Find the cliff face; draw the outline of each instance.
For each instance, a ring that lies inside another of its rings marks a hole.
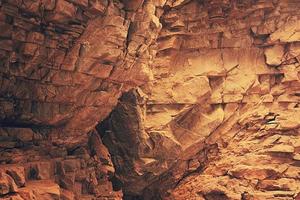
[[[121,199],[123,191],[125,199],[298,199],[299,188],[300,112],[299,108],[300,96],[299,68],[300,58],[300,2],[296,0],[221,0],[141,1],[53,0],[23,1],[0,1],[0,120],[1,124],[0,135],[0,199]]]
[[[298,119],[300,112],[298,107],[300,86],[298,74],[299,68],[299,1],[191,1],[178,7],[166,9],[161,19],[163,27],[156,41],[157,51],[153,66],[154,80],[123,95],[119,103],[110,116],[98,129],[102,134],[105,130],[109,130],[102,138],[111,153],[118,177],[125,183],[123,189],[126,194],[142,195],[146,198],[157,199],[156,194],[162,194],[163,198],[180,199],[293,199],[299,191],[297,159],[300,121]]]
[[[1,114],[1,121],[10,125],[63,126],[65,130],[72,132],[77,131],[89,131],[110,112],[122,92],[148,81],[151,77],[149,66],[152,55],[148,48],[154,41],[161,26],[158,18],[155,14],[156,6],[164,6],[161,2],[151,3],[128,2],[125,6],[119,2],[97,1],[67,1],[63,0],[41,1],[14,1],[2,1],[1,6],[1,53],[1,106],[3,110]]]
[[[114,170],[107,152],[100,139],[93,129],[97,123],[105,118],[116,104],[118,99],[123,92],[149,81],[152,77],[150,66],[153,56],[150,47],[154,42],[161,28],[159,21],[160,12],[155,12],[157,8],[162,8],[165,2],[119,1],[78,0],[73,1],[59,0],[2,0],[0,5],[0,123],[4,128],[0,130],[1,145],[0,154],[1,171],[0,198],[33,199],[91,199],[120,198],[121,194],[114,194],[110,180],[113,176]],[[17,183],[19,179],[23,179],[21,183]],[[88,143],[90,139],[93,144]],[[11,172],[7,169],[16,171]]]

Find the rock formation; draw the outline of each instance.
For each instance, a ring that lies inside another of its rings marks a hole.
[[[1,0],[0,8],[0,199],[25,200],[44,200],[60,199],[64,200],[153,199],[179,200],[183,199],[282,200],[300,199],[300,80],[300,0],[93,0]]]

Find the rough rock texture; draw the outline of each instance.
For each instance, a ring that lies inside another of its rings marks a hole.
[[[92,131],[88,134],[87,141],[83,141],[75,146],[62,145],[49,143],[46,130],[32,130],[28,128],[0,128],[0,134],[1,142],[0,146],[1,150],[0,155],[0,199],[33,200],[50,200],[54,199],[69,200],[90,200],[95,199],[104,200],[109,199],[122,199],[122,191],[116,192],[113,191],[112,181],[115,171],[108,152],[106,148],[102,143],[100,138],[96,131]]]
[[[61,126],[68,132],[80,131],[87,132],[108,115],[122,92],[148,81],[151,77],[151,72],[149,68],[152,57],[149,47],[154,42],[161,27],[155,8],[163,6],[164,2],[145,2],[139,5],[134,1],[126,7],[119,1],[95,0],[68,1],[64,0],[30,0],[26,1],[12,0],[10,1],[1,1],[0,16],[1,39],[0,43],[1,69],[1,108],[0,119],[2,123],[18,125]]]
[[[300,143],[300,112],[299,108],[300,96],[299,68],[300,64],[300,0],[88,0],[1,0],[0,5],[0,140],[0,199],[30,200],[75,199],[121,199],[123,192],[124,199],[202,199],[206,200],[229,199],[253,200],[268,199],[300,199],[299,175]]]
[[[1,176],[0,199],[52,199],[120,199],[119,194],[115,196],[112,187],[113,175],[114,169],[99,137],[92,139],[92,147],[87,143],[90,138],[88,133],[111,112],[122,92],[149,81],[153,76],[150,69],[153,53],[148,49],[154,44],[161,27],[159,19],[164,1],[127,1],[89,0],[0,0],[0,124],[3,128],[0,132],[0,162]],[[20,180],[22,174],[18,171],[23,165],[27,178]],[[16,167],[17,171],[9,172],[3,169]],[[5,166],[12,163],[13,167]],[[63,169],[66,162],[67,169]]]
[[[299,78],[300,6],[299,1],[219,1],[187,1],[172,8],[166,9],[161,19],[162,29],[157,40],[157,51],[153,66],[154,80],[123,95],[118,105],[107,119],[97,127],[102,136],[103,141],[110,151],[118,178],[124,183],[123,192],[130,198],[161,199],[298,199],[299,187],[297,158],[300,122],[299,98],[300,84]]]

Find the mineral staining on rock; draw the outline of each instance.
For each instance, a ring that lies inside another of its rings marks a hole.
[[[245,200],[268,199],[300,199],[299,179],[300,113],[299,106],[300,16],[298,0],[261,0],[257,1],[219,0],[143,0],[117,1],[95,0],[53,0],[23,1],[0,1],[0,199],[15,199],[19,200],[40,199],[86,200],[99,199],[169,199],[241,199]]]

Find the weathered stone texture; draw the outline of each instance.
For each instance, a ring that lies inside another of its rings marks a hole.
[[[271,199],[300,199],[299,153],[300,53],[300,0],[242,0],[96,0],[2,0],[0,7],[0,126],[0,199],[15,199],[19,200],[36,199],[97,200],[120,199],[124,193],[124,199],[215,199],[240,199],[244,200]]]
[[[0,135],[1,140],[0,147],[0,189],[1,199],[35,200],[36,199],[41,200],[60,199],[64,200],[99,199],[122,199],[122,191],[113,191],[111,179],[114,175],[114,168],[106,148],[102,143],[97,131],[90,132],[85,139],[78,143],[70,146],[66,145],[51,144],[45,134],[48,130],[40,129],[33,130],[28,128],[0,128]]]
[[[127,196],[133,198],[139,196],[147,199],[296,199],[299,192],[297,173],[297,144],[300,124],[298,119],[299,111],[299,79],[298,24],[300,20],[299,1],[199,1],[195,0],[172,4],[168,1],[169,9],[165,11],[161,19],[162,27],[155,49],[156,55],[153,65],[153,73],[154,79],[147,84],[125,94],[107,120],[97,127],[103,135],[103,141],[108,147],[115,165],[117,175],[124,184],[123,191]]]
[[[121,93],[133,87],[144,83],[151,77],[150,64],[152,55],[148,48],[156,38],[161,26],[155,12],[156,8],[163,6],[164,2],[151,3],[152,1],[142,4],[134,10],[125,11],[123,3],[117,1],[111,2],[104,0],[69,1],[65,0],[39,1],[2,1],[0,7],[1,11],[0,24],[1,28],[0,43],[1,66],[0,92],[1,104],[4,108],[0,116],[1,122],[8,124],[12,123],[45,126],[59,126],[64,123],[67,132],[77,131],[86,132],[92,129],[98,122],[105,118],[116,104]],[[90,118],[82,124],[81,120],[86,117]],[[127,7],[135,3],[129,3]],[[9,106],[12,100],[13,104]]]
[[[142,3],[137,7],[134,2],[124,5],[120,1],[92,0],[75,1],[71,0],[54,0],[22,1],[0,1],[0,125],[5,128],[0,129],[0,149],[1,193],[0,199],[40,199],[86,200],[99,199],[120,199],[122,192],[113,192],[112,181],[114,174],[114,168],[100,138],[93,132],[91,137],[87,133],[94,128],[96,124],[107,116],[115,105],[121,93],[146,82],[152,78],[150,63],[153,56],[148,49],[153,43],[157,36],[161,27],[159,20],[160,15],[155,12],[157,7],[162,7],[165,2],[154,2]],[[34,127],[34,131],[28,128],[17,127]],[[89,137],[92,142],[88,143]]]

